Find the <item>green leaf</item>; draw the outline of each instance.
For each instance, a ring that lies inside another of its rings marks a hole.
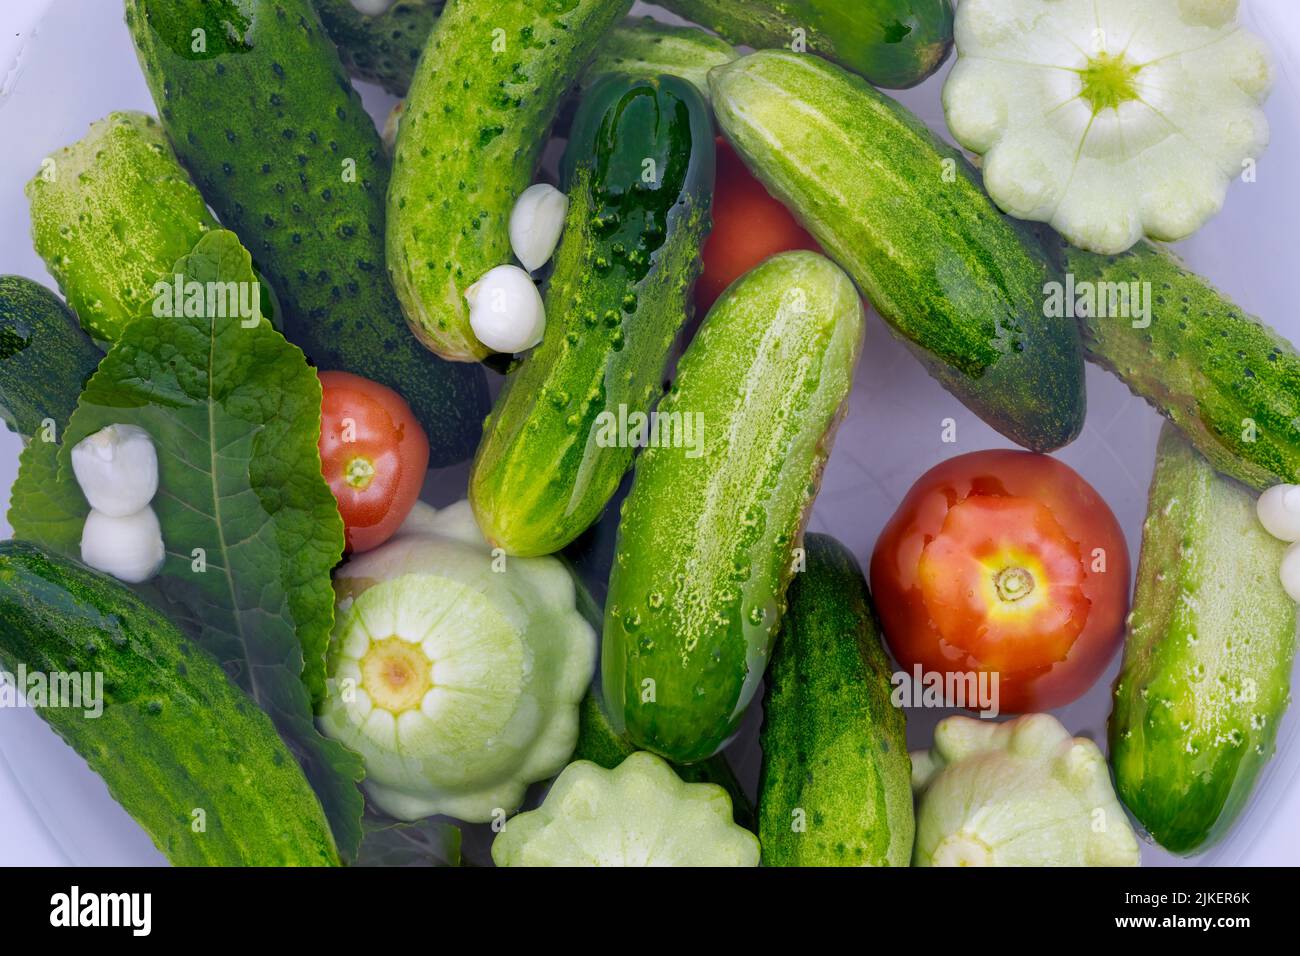
[[[146,429],[158,447],[160,488],[153,503],[162,527],[168,556],[156,586],[180,621],[272,718],[319,795],[344,858],[354,857],[360,842],[363,799],[356,785],[364,774],[359,757],[317,733],[311,699],[323,693],[325,655],[333,623],[334,596],[329,575],[343,551],[343,526],[333,497],[322,476],[318,449],[321,395],[319,380],[302,355],[263,319],[246,328],[238,314],[223,317],[219,315],[142,316],[132,322],[92,376],[68,425],[59,458],[58,484],[73,484],[69,449],[107,424],[130,423]],[[233,233],[214,229],[174,269],[186,283],[248,283],[246,295],[255,281],[250,258]],[[30,467],[32,482],[47,464]]]
[[[426,819],[410,823],[401,823],[368,813],[363,821],[364,838],[354,865],[372,867],[402,867],[459,866],[461,859],[461,831],[454,825],[433,819]]]
[[[16,538],[34,543],[49,551],[79,559],[82,529],[89,508],[75,481],[60,481],[58,474],[58,454],[60,446],[57,442],[45,442],[38,434],[23,450],[20,456],[18,475],[12,487],[8,519]]]

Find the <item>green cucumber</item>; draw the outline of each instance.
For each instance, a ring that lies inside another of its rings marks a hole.
[[[454,0],[446,8],[426,46],[403,111],[388,196],[387,261],[392,280],[412,327],[428,346],[446,359],[477,361],[490,355],[470,328],[465,291],[491,268],[513,261],[507,225],[515,200],[530,184],[561,101],[605,31],[630,10],[630,0]]]
[[[75,317],[55,294],[38,283],[20,276],[0,276],[0,416],[10,429],[29,439],[51,419],[60,430],[70,417],[86,381],[96,369],[103,354],[81,329]],[[57,440],[58,435],[48,435],[48,440]]]
[[[1085,403],[1082,347],[1074,323],[1043,317],[1044,288],[1055,276],[1039,245],[997,211],[960,152],[948,147],[901,106],[849,73],[816,57],[763,50],[710,73],[714,107],[724,132],[770,191],[787,204],[823,248],[846,269],[892,329],[938,381],[999,432],[1033,451],[1049,451],[1073,441],[1083,426]]]
[[[862,75],[875,86],[898,89],[915,86],[934,73],[947,58],[953,44],[953,0],[745,0],[655,0],[658,4],[714,31],[731,42],[757,48],[782,48],[824,56]]]
[[[368,15],[359,11],[353,0],[312,0],[326,30],[337,46],[342,62],[352,75],[378,84],[396,96],[404,96],[409,88],[423,47],[444,7],[444,0],[396,0],[380,15]]]
[[[698,28],[674,26],[659,22],[650,17],[627,19],[612,29],[597,49],[579,83],[582,88],[588,88],[604,75],[618,73],[641,77],[676,76],[688,81],[707,99],[710,94],[706,75],[712,68],[733,61],[739,54],[731,44]]]
[[[156,119],[139,112],[116,112],[92,124],[86,137],[48,157],[25,190],[30,202],[34,245],[87,332],[104,343],[114,343],[127,324],[150,309],[156,281],[169,275],[175,262],[189,253],[206,232],[216,226],[204,200],[177,159]]]
[[[1245,487],[1217,473],[1172,425],[1166,425],[1158,447],[1131,616],[1109,726],[1110,754],[1120,798],[1156,841],[1174,853],[1198,852],[1225,834],[1245,805],[1259,774],[1273,753],[1277,730],[1289,701],[1289,684],[1296,640],[1297,609],[1280,584],[1279,568],[1287,545],[1272,538],[1257,521],[1255,496]]]
[[[226,227],[236,232],[277,291],[283,310],[283,331],[319,368],[348,370],[394,388],[406,399],[428,435],[433,468],[462,460],[473,452],[489,402],[483,370],[441,363],[421,348],[404,324],[401,308],[384,275],[384,200],[389,171],[379,137],[308,0],[126,0],[127,20],[163,125],[184,164]],[[195,30],[205,39],[198,52]]]
[[[690,416],[703,425],[702,440],[696,447],[648,447],[639,457],[631,490],[623,506],[603,630],[602,686],[611,720],[636,744],[679,763],[692,763],[714,754],[731,734],[758,687],[779,622],[797,548],[861,348],[864,318],[861,301],[848,277],[830,261],[812,252],[774,255],[731,286],[712,309],[679,364],[676,382],[657,412],[661,416]]]
[[[232,684],[218,664],[184,637],[168,619],[126,587],[69,559],[52,556],[25,542],[0,542],[0,666],[12,676],[26,671],[26,687],[77,678],[83,694],[80,707],[55,706],[52,697],[37,712],[104,780],[112,796],[137,820],[174,865],[338,865],[338,855],[321,805],[267,716]],[[85,695],[94,696],[93,674],[102,674],[102,712],[96,716]]]
[[[1150,315],[1131,317],[1080,317],[1085,347],[1091,359],[1116,374],[1137,394],[1174,422],[1217,469],[1260,490],[1276,483],[1300,483],[1300,355],[1292,344],[1219,293],[1207,281],[1186,269],[1171,253],[1145,241],[1119,257],[1098,256],[1061,244],[1064,268],[1079,287],[1105,294],[1109,314],[1111,291],[1150,296]]]
[[[643,80],[615,74],[604,78],[583,99],[562,164],[562,183],[571,200],[565,230],[545,299],[547,326],[542,343],[511,373],[487,423],[471,476],[470,497],[485,537],[511,554],[530,556],[553,553],[571,542],[598,518],[631,463],[635,450],[609,423],[648,413],[659,395],[673,342],[688,315],[691,288],[700,267],[700,249],[709,229],[716,151],[708,107],[688,81],[670,76]],[[653,161],[652,182],[646,182],[646,163]]]
[[[865,578],[855,556],[830,536],[811,534],[805,537],[806,569],[795,576],[773,654],[764,703],[765,718],[760,737],[763,754],[759,788],[759,831],[764,866],[909,866],[915,827],[904,712],[891,704],[891,672]]]

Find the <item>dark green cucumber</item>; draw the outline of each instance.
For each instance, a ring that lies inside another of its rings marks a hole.
[[[154,283],[170,275],[173,266],[216,224],[198,190],[180,164],[156,119],[139,112],[115,112],[92,124],[85,138],[51,155],[25,189],[30,201],[34,244],[86,331],[99,341],[113,344],[129,322],[148,311],[154,297]]]
[[[588,88],[604,75],[618,73],[639,77],[676,76],[687,80],[707,99],[710,94],[706,75],[712,68],[734,60],[739,54],[729,43],[698,28],[667,25],[648,17],[627,19],[611,30],[597,48],[580,82],[580,87]]]
[[[571,761],[588,760],[606,769],[614,769],[627,757],[639,749],[625,737],[614,730],[604,711],[598,693],[588,693],[580,705],[578,741]],[[673,769],[684,782],[691,783],[711,783],[722,787],[731,798],[734,821],[752,831],[755,827],[754,806],[735,775],[725,755],[720,752],[701,762],[686,766],[674,765]]]
[[[691,288],[700,268],[700,249],[709,229],[715,166],[715,148],[709,109],[692,85],[681,78],[636,79],[616,74],[602,79],[583,99],[562,164],[562,183],[570,197],[569,215],[545,299],[547,325],[542,343],[512,372],[486,425],[471,479],[470,496],[479,525],[489,540],[514,555],[547,555],[567,545],[597,519],[633,460],[635,448],[617,434],[616,422],[649,412],[660,393],[672,345],[688,314]]]
[[[764,702],[765,719],[761,733],[763,757],[759,788],[759,831],[764,866],[909,866],[914,830],[910,758],[908,754],[904,713],[891,703],[891,671],[862,569],[852,553],[830,536],[812,534],[805,537],[806,567],[791,583],[787,608],[773,652]]]
[[[104,780],[112,796],[136,819],[174,865],[338,865],[338,855],[320,803],[267,716],[233,685],[217,663],[185,638],[168,619],[124,586],[69,559],[51,556],[26,542],[0,542],[0,665],[10,674],[41,675],[47,681],[59,675],[79,675],[83,692],[81,706],[42,706],[37,712]],[[84,694],[93,694],[93,674],[102,674],[102,711],[96,717]]]
[[[38,432],[48,418],[60,430],[70,417],[86,381],[95,370],[103,354],[79,326],[76,318],[54,293],[34,281],[18,276],[0,276],[0,416],[10,429],[28,439]],[[52,435],[48,438],[55,440],[62,435]]]
[[[1081,289],[1087,287],[1107,298],[1120,290],[1151,296],[1149,317],[1082,317],[1080,321],[1089,357],[1121,378],[1132,390],[1176,424],[1217,469],[1260,490],[1276,483],[1300,483],[1300,355],[1291,343],[1233,303],[1163,249],[1145,241],[1118,257],[1099,256],[1060,244],[1064,267]]]
[[[864,318],[860,300],[849,278],[829,260],[811,252],[775,255],[733,284],[712,308],[678,366],[676,381],[657,413],[694,417],[702,439],[691,447],[651,446],[641,454],[622,513],[603,629],[602,687],[611,720],[636,744],[681,764],[712,756],[736,728],[761,679],[782,611],[794,553],[815,494],[861,347]]]
[[[426,344],[445,359],[479,361],[490,353],[473,335],[464,293],[490,269],[513,260],[507,225],[516,198],[530,185],[558,107],[604,33],[630,9],[631,0],[451,0],[429,38],[403,111],[388,197],[387,264],[409,322]]]
[[[380,15],[368,15],[360,12],[352,0],[312,0],[326,30],[337,46],[342,62],[352,75],[379,84],[396,96],[404,96],[410,86],[420,54],[444,6],[444,0],[396,0]]]
[[[1255,496],[1245,487],[1217,473],[1175,428],[1166,424],[1158,449],[1122,669],[1114,689],[1114,707],[1109,724],[1110,754],[1120,798],[1158,843],[1175,853],[1196,853],[1224,835],[1245,805],[1259,774],[1273,753],[1277,730],[1290,699],[1289,684],[1296,640],[1297,609],[1280,584],[1279,569],[1286,545],[1272,538],[1257,521]]]
[[[712,71],[713,104],[723,130],[770,192],[786,203],[827,252],[846,269],[893,330],[937,380],[995,429],[1028,449],[1046,452],[1070,443],[1081,431],[1085,410],[1083,359],[1078,330],[1069,322],[1043,317],[1044,288],[1056,277],[1037,242],[998,212],[961,154],[943,143],[900,105],[851,74],[817,57],[764,50]]]
[[[658,4],[708,28],[734,43],[757,48],[782,48],[826,57],[860,74],[876,86],[899,89],[914,86],[933,74],[948,57],[953,41],[953,0],[744,0],[655,0]]]
[[[426,353],[408,330],[384,269],[384,200],[389,171],[378,134],[308,0],[126,0],[127,21],[165,130],[202,192],[226,226],[236,232],[275,287],[284,310],[284,332],[321,369],[344,369],[378,381],[402,393],[428,434],[434,467],[461,460],[473,453],[487,409],[486,379],[481,369],[451,366]],[[196,53],[195,30],[203,31],[204,48]]]

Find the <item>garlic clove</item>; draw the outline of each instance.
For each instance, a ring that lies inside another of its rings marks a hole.
[[[154,577],[161,568],[165,557],[165,551],[160,524],[152,508],[147,505],[140,510],[125,516],[111,516],[92,509],[85,522],[80,546],[82,561],[89,566],[131,584],[140,583]]]
[[[72,449],[71,458],[75,477],[91,508],[111,517],[122,517],[136,513],[151,502],[156,493],[159,479],[157,452],[151,437],[145,430],[133,425],[115,424],[106,427],[82,440]]]
[[[1300,544],[1292,544],[1285,552],[1280,567],[1280,578],[1284,589],[1294,602],[1300,603]]]
[[[542,267],[552,256],[562,233],[569,204],[568,196],[549,184],[540,183],[529,187],[518,198],[510,216],[509,233],[512,249],[526,270],[532,272]]]
[[[470,307],[470,325],[475,335],[482,344],[496,352],[513,354],[527,350],[540,342],[545,330],[544,306],[540,294],[528,273],[515,265],[503,265],[492,269],[465,291],[465,298]]]
[[[351,4],[358,13],[364,16],[371,17],[377,17],[386,13],[392,6],[395,0],[351,0]]]
[[[399,100],[392,108],[386,118],[381,134],[381,140],[389,157],[394,154],[402,117],[405,109],[405,100]]]
[[[1269,534],[1283,541],[1292,542],[1300,541],[1300,486],[1289,484],[1279,484],[1266,489],[1258,499],[1257,508],[1258,519]]]

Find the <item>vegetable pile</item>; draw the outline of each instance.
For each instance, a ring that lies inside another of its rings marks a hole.
[[[79,670],[104,676],[101,713],[52,706],[30,686],[18,687],[176,865],[458,865],[463,831],[481,826],[499,866],[1136,866],[1142,837],[1178,854],[1200,853],[1231,830],[1268,760],[1290,695],[1300,583],[1300,362],[1294,347],[1149,240],[1183,239],[1206,223],[1267,144],[1268,51],[1237,24],[1235,0],[1106,1],[930,0],[664,3],[700,27],[626,19],[631,0],[125,0],[126,21],[159,114],[112,113],[45,161],[28,185],[34,243],[63,297],[28,278],[0,275],[0,417],[25,440],[0,555],[0,676]],[[870,332],[869,308],[950,393],[1016,446],[951,456],[917,478],[867,557],[806,528]],[[1085,425],[1085,358],[1109,369],[1164,416],[1134,592],[1124,529],[1093,486],[1048,453],[1072,443]],[[1119,654],[1106,752],[1052,715],[1090,690]],[[956,51],[942,98],[956,150],[883,91],[924,82]],[[763,710],[756,790],[732,772],[736,734],[751,706]],[[907,713],[923,707],[966,709],[939,722],[932,746],[908,755]],[[351,79],[403,94],[381,138]],[[1091,290],[1059,316],[1060,288]],[[488,375],[504,378],[489,412]]]

